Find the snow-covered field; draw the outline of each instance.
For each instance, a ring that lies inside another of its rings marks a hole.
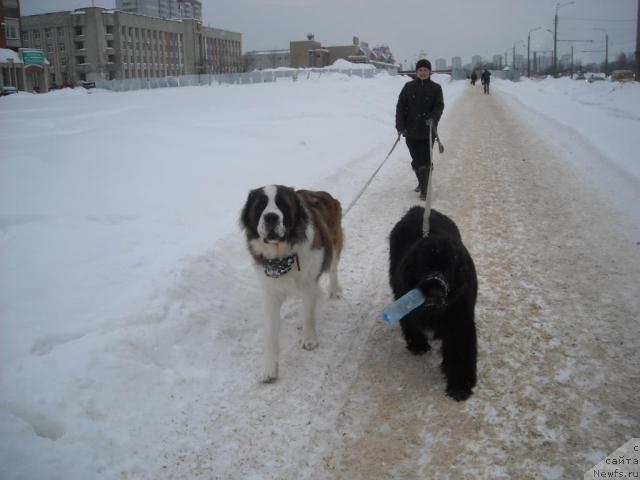
[[[188,437],[174,438],[175,422],[192,411],[195,418],[216,417],[216,405],[197,404],[198,393],[204,388],[223,394],[239,378],[257,378],[258,371],[239,369],[238,348],[226,348],[232,342],[254,352],[260,350],[260,318],[243,319],[249,330],[226,322],[230,306],[255,302],[256,287],[236,221],[249,188],[271,183],[331,191],[345,206],[350,204],[395,140],[394,116],[396,97],[406,79],[382,75],[370,80],[331,74],[299,80],[257,85],[197,87],[121,93],[64,90],[38,96],[22,94],[0,99],[0,468],[1,479],[145,478],[149,471],[156,471],[169,444],[182,451],[200,449]],[[584,168],[595,172],[615,204],[630,220],[630,233],[640,232],[640,215],[637,210],[640,174],[636,157],[640,147],[640,85],[549,80],[493,83],[495,94],[506,93],[566,126],[567,130],[546,132],[555,143],[565,144],[568,131],[585,139],[607,162],[595,164],[591,154]],[[468,84],[438,77],[445,91],[445,113],[453,108]],[[233,451],[247,446],[230,444],[203,469],[233,468]],[[450,125],[448,141],[454,142],[455,127]],[[251,410],[253,402],[249,397],[244,408]]]

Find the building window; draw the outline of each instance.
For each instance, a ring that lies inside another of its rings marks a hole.
[[[78,41],[76,41],[75,43],[74,41],[75,47],[77,50],[81,50],[84,49],[84,42]]]
[[[107,48],[114,48],[114,40],[107,40]]]
[[[60,52],[64,52],[66,48],[65,43],[63,42],[59,42],[58,45],[58,49]]]
[[[106,34],[113,34],[114,28],[112,25],[107,25],[105,26],[106,32]]]
[[[81,81],[86,81],[86,74],[85,72],[81,72],[79,75],[80,82]]]
[[[33,33],[33,37],[34,41],[40,39],[40,31],[38,30],[34,30]]]
[[[64,36],[64,29],[61,27],[57,27],[57,34],[58,38],[63,38]]]
[[[27,32],[23,32],[22,35],[22,39],[23,43],[28,43],[29,41],[29,33]]]
[[[85,64],[85,56],[77,56],[76,59],[76,63],[79,64]]]
[[[77,36],[82,36],[83,34],[83,27],[81,26],[75,26],[74,29],[74,34]]]
[[[108,63],[115,63],[115,55],[108,55]]]
[[[18,35],[18,31],[14,25],[7,25],[6,30],[7,39],[15,40],[19,39]]]

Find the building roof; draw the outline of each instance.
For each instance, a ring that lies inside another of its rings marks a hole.
[[[9,60],[13,60],[14,63],[19,64],[23,64],[22,60],[18,54],[18,53],[12,50],[8,49],[0,48],[0,63],[9,63]]]

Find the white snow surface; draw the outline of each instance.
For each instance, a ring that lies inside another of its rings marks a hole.
[[[171,438],[177,417],[198,409],[215,417],[215,406],[195,402],[202,389],[223,392],[239,378],[258,378],[259,363],[252,372],[238,368],[236,343],[255,353],[261,350],[258,291],[237,219],[249,189],[272,183],[311,189],[327,189],[346,206],[366,182],[395,140],[394,115],[397,96],[407,78],[383,74],[368,80],[331,73],[322,78],[254,85],[195,87],[116,93],[104,91],[39,95],[19,94],[0,99],[0,477],[6,479],[146,478],[145,473],[157,470],[167,446],[200,449],[187,438]],[[568,128],[599,151],[606,163],[596,166],[613,197],[635,188],[633,209],[621,197],[619,207],[636,222],[640,176],[636,153],[640,150],[640,84],[583,83],[549,79],[516,83],[496,81],[491,85]],[[243,302],[257,305],[246,332],[227,321],[235,313],[228,308]],[[468,84],[439,75],[445,94],[445,117]],[[228,463],[240,445],[229,444],[205,469]],[[194,290],[207,301],[185,307],[184,300]],[[566,132],[550,129],[548,134],[561,144]],[[201,270],[191,268],[199,261],[209,264]],[[251,410],[254,400],[246,397],[246,409]]]

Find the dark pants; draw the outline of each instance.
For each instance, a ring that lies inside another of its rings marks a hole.
[[[431,163],[429,143],[429,139],[418,139],[406,138],[406,143],[412,159],[411,165],[417,177],[419,182],[424,181],[425,189],[431,169]],[[418,174],[418,169],[422,167],[427,167],[426,176],[422,179]]]
[[[406,143],[412,159],[411,165],[414,170],[416,170],[421,167],[430,167],[430,156],[429,139],[418,139],[406,138]]]

